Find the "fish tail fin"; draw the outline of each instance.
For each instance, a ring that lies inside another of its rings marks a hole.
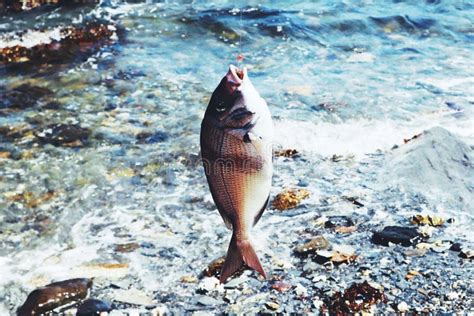
[[[223,283],[238,270],[241,266],[245,264],[252,269],[257,271],[259,273],[266,279],[266,274],[264,271],[255,251],[250,241],[246,240],[241,240],[237,238],[235,234],[233,234],[228,250],[227,254],[221,273],[220,279],[220,283]]]

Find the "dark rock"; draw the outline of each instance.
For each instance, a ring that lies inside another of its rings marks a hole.
[[[356,197],[343,197],[344,199],[358,207],[364,207],[364,204],[358,201]]]
[[[168,137],[169,137],[167,133],[160,131],[153,133],[146,133],[148,132],[141,133],[136,136],[136,138],[139,144],[150,144],[167,141]]]
[[[92,285],[92,279],[79,278],[77,279],[71,279],[52,283],[40,288],[36,289],[29,294],[24,304],[18,309],[17,314],[19,316],[26,316],[42,314],[50,311],[56,308],[67,304],[76,301],[86,298],[88,291]]]
[[[449,249],[449,250],[457,252],[460,252],[462,249],[462,245],[459,243],[453,243]]]
[[[40,104],[41,99],[52,94],[52,91],[46,88],[36,86],[32,86],[27,84],[23,84],[6,92],[0,93],[0,109],[9,109],[22,110],[28,108],[33,107]]]
[[[51,124],[41,131],[36,133],[35,135],[42,143],[46,143],[51,144],[55,146],[78,147],[84,146],[88,139],[91,133],[89,129],[81,127],[78,125],[54,124]]]
[[[116,109],[117,107],[117,105],[113,103],[109,103],[104,107],[104,111],[111,111]]]
[[[414,228],[408,227],[390,226],[386,226],[383,230],[378,232],[374,232],[372,239],[372,243],[388,246],[389,242],[401,245],[407,247],[416,244],[422,240],[422,235]]]
[[[387,301],[385,295],[379,290],[373,287],[366,281],[360,284],[356,283],[352,284],[349,288],[343,292],[345,293],[337,292],[329,299],[325,303],[322,308],[322,314],[329,312],[330,315],[343,315],[356,313],[369,310],[372,305]]]
[[[115,26],[96,22],[88,22],[82,26],[68,26],[60,28],[60,38],[50,38],[43,43],[38,44],[32,47],[17,44],[0,49],[0,65],[39,64],[59,62],[64,60],[73,59],[85,53],[92,52],[100,45],[112,42],[115,32]],[[40,34],[39,36],[47,38],[49,30],[45,31],[35,31]],[[22,41],[21,35],[13,34],[12,36]]]
[[[113,309],[110,303],[101,300],[95,299],[87,299],[80,304],[77,310],[76,316],[83,316],[100,315],[101,312],[109,312]]]
[[[26,1],[14,0],[6,0],[0,4],[0,10],[3,7],[8,10],[20,12],[21,11],[27,11],[44,6],[50,6],[54,8],[59,5],[69,6],[81,4],[87,4],[92,2],[85,0],[77,0],[73,1],[63,0],[30,0]]]
[[[346,227],[354,226],[355,224],[349,217],[345,216],[330,216],[326,222],[325,223],[325,227],[327,228]]]

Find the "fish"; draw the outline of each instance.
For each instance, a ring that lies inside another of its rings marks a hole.
[[[220,283],[223,283],[245,264],[249,268],[255,270],[266,279],[266,274],[255,251],[251,241],[251,230],[260,219],[269,201],[273,170],[272,159],[273,125],[271,114],[266,102],[260,95],[249,79],[247,68],[239,68],[231,64],[227,73],[222,79],[212,95],[201,124],[200,142],[201,150],[201,157],[212,197],[220,214],[228,228],[233,230],[225,261],[220,274]]]

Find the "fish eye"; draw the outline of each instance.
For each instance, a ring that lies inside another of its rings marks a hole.
[[[218,112],[222,112],[226,110],[226,109],[225,105],[223,101],[220,101],[216,107],[216,111]]]

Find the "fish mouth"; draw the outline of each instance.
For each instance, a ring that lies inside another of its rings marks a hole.
[[[247,68],[245,67],[242,69],[239,68],[233,65],[230,65],[229,67],[229,71],[227,75],[228,79],[229,80],[236,83],[241,84],[244,79],[246,78],[247,74]]]
[[[226,87],[227,85],[227,90],[231,93],[235,92],[242,84],[246,78],[247,76],[247,70],[245,67],[242,69],[230,64],[228,73],[226,75],[227,82]]]

